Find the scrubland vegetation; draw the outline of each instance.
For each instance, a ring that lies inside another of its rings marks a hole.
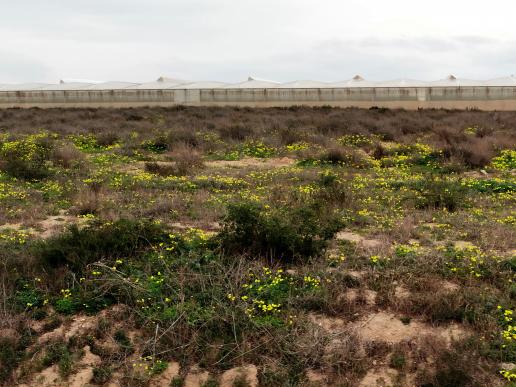
[[[516,297],[515,205],[516,113],[436,110],[414,111],[314,108],[264,109],[179,107],[175,108],[0,110],[0,383],[5,385],[242,386],[498,386],[516,384],[516,326],[513,315]]]

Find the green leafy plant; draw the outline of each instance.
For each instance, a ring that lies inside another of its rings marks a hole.
[[[263,205],[249,201],[229,205],[223,229],[219,236],[220,245],[226,252],[239,253],[246,252],[280,259],[293,260],[305,260],[310,257],[321,254],[326,246],[326,242],[337,232],[341,225],[339,220],[335,215],[323,220],[320,216],[317,205],[309,205],[290,208],[278,208],[274,210],[266,209]]]

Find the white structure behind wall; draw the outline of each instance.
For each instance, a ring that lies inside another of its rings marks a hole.
[[[283,84],[251,78],[244,82],[236,84],[227,84],[212,81],[196,82],[160,77],[157,81],[140,84],[125,82],[111,82],[97,83],[75,82],[52,85],[44,84],[0,85],[0,107],[104,107],[189,105],[218,106],[226,105],[263,107],[301,105],[317,106],[326,105],[344,107],[378,107],[411,109],[424,108],[438,108],[461,109],[472,108],[488,110],[516,110],[516,78],[513,76],[486,81],[476,81],[459,79],[452,76],[435,82],[427,82],[404,79],[385,82],[371,82],[357,76],[348,81],[329,83],[314,81],[297,81]]]

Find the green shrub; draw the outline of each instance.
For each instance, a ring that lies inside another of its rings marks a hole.
[[[44,367],[48,367],[54,364],[58,364],[60,375],[69,375],[71,372],[73,363],[71,354],[68,348],[64,342],[59,341],[47,345],[45,354],[42,359],[42,364]]]
[[[183,387],[184,385],[184,379],[180,376],[176,376],[171,380],[170,385],[170,387]]]
[[[403,369],[406,364],[406,359],[404,354],[400,351],[395,351],[392,355],[390,361],[390,365],[392,368],[399,369]]]
[[[224,221],[223,229],[219,236],[220,243],[224,251],[231,253],[249,253],[274,258],[285,259],[290,261],[304,259],[321,254],[327,243],[340,228],[340,222],[336,217],[332,216],[327,219],[322,219],[319,215],[321,209],[316,205],[309,205],[290,208],[280,208],[273,210],[266,210],[263,205],[253,202],[242,202],[228,205],[228,213]]]
[[[428,176],[416,183],[415,189],[417,192],[415,207],[419,209],[445,209],[452,212],[464,206],[466,202],[468,188],[457,181],[448,180],[436,178],[435,176]]]
[[[466,180],[465,184],[469,187],[479,192],[484,193],[509,193],[516,192],[516,182],[506,179],[469,179],[471,180]]]
[[[148,151],[155,153],[162,153],[168,150],[169,148],[169,143],[167,137],[164,135],[159,135],[154,138],[150,140],[145,141],[141,144],[142,148]]]
[[[124,349],[128,349],[132,348],[132,345],[130,340],[126,333],[121,329],[120,329],[115,332],[114,337],[115,341]]]
[[[17,289],[14,296],[15,306],[20,310],[24,310],[32,308],[36,308],[43,305],[44,298],[42,293],[28,282],[20,279],[16,285]]]
[[[154,243],[158,243],[166,238],[168,234],[159,225],[144,221],[119,220],[113,223],[101,224],[93,224],[83,229],[73,226],[65,233],[37,244],[35,248],[35,255],[40,259],[41,263],[55,268],[67,265],[73,270],[83,270],[85,266],[103,258],[128,257],[135,256],[141,251],[146,249]]]
[[[102,384],[106,383],[110,380],[112,373],[112,371],[110,367],[106,366],[98,366],[100,367],[95,367],[93,370],[93,382],[97,384]]]
[[[16,340],[11,338],[4,337],[0,337],[0,385],[10,380],[12,373],[16,368],[20,360],[20,354],[18,350]]]
[[[54,305],[56,312],[64,314],[71,315],[75,310],[75,304],[72,298],[62,298],[58,299]]]

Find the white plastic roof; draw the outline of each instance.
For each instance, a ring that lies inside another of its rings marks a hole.
[[[428,85],[428,82],[410,79],[395,79],[397,80],[393,80],[381,82],[377,82],[374,87],[424,87]]]
[[[229,85],[227,83],[212,81],[200,81],[198,82],[194,82],[183,84],[176,85],[169,88],[176,89],[206,89],[223,88]]]
[[[167,89],[181,84],[183,83],[169,82],[165,82],[156,81],[152,82],[145,83],[139,84],[137,84],[133,86],[127,87],[127,89]]]
[[[84,88],[82,89],[87,90],[105,90],[126,89],[135,86],[140,85],[136,83],[126,82],[116,81],[112,81],[110,82],[105,82],[91,85]]]
[[[382,87],[454,87],[477,86],[499,86],[516,87],[516,75],[483,81],[464,79],[451,75],[444,79],[428,82],[409,79],[401,79],[379,82],[368,81],[358,75],[349,80],[333,83],[329,83],[311,80],[304,80],[282,83],[251,77],[244,82],[232,84],[214,81],[191,81],[173,78],[161,77],[154,81],[145,83],[137,83],[116,81],[104,82],[74,79],[62,80],[58,84],[38,83],[12,84],[0,84],[0,91],[61,90],[111,90],[134,89],[140,90],[145,89],[226,89],[231,88],[240,89],[247,88],[251,89],[256,88],[262,89],[267,88],[339,88]]]
[[[127,87],[130,89],[167,89],[171,88],[175,86],[190,83],[193,81],[165,77],[161,76],[155,81],[139,84],[133,86]]]
[[[50,85],[40,88],[40,90],[54,90],[58,91],[65,90],[79,90],[87,88],[95,84],[91,83],[79,82],[61,82],[60,84],[54,85]]]
[[[229,84],[223,88],[276,88],[280,86],[281,84],[277,82],[265,80],[257,78],[250,76],[247,81],[235,84]]]
[[[508,77],[496,78],[487,81],[483,83],[488,86],[516,86],[516,76],[512,75]]]
[[[61,84],[68,83],[80,83],[97,84],[101,83],[104,81],[85,79],[67,78],[62,78],[59,83]]]
[[[299,81],[295,81],[281,84],[278,88],[327,88],[332,86],[329,83],[317,81],[309,80],[297,80]]]
[[[374,82],[367,81],[362,77],[359,75],[355,75],[352,79],[344,81],[336,82],[331,84],[331,87],[338,88],[359,87],[374,87],[376,83]]]
[[[451,87],[472,86],[483,86],[484,82],[476,80],[473,80],[458,78],[453,75],[450,75],[444,79],[439,80],[430,82],[428,82],[428,86],[439,87]]]
[[[38,90],[42,88],[50,85],[51,84],[39,83],[26,83],[24,84],[8,84],[0,86],[0,90],[3,91],[21,91]]]
[[[185,83],[189,83],[194,82],[191,80],[187,80],[175,78],[161,76],[155,81],[158,82],[174,83],[178,84]]]

